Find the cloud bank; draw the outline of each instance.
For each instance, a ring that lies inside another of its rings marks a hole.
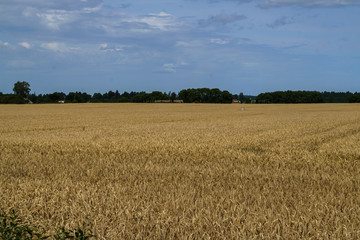
[[[350,0],[206,0],[152,1],[140,0],[134,1],[96,0],[13,0],[0,2],[0,70],[5,80],[0,83],[0,87],[19,79],[41,81],[38,86],[47,86],[47,81],[59,81],[70,86],[79,81],[78,86],[91,86],[91,80],[94,88],[116,89],[112,86],[123,86],[130,90],[136,90],[136,86],[149,86],[138,90],[174,90],[186,87],[218,87],[231,89],[235,86],[250,86],[254,88],[268,84],[260,79],[291,79],[295,75],[304,76],[303,71],[308,71],[308,75],[297,80],[311,79],[314,74],[321,78],[357,79],[359,75],[357,58],[360,54],[358,43],[360,39],[358,6],[360,1]],[[338,67],[330,64],[345,56],[352,60],[342,59]],[[343,71],[337,74],[327,72],[338,68]],[[97,81],[102,78],[101,86]]]
[[[310,7],[340,7],[353,6],[360,5],[360,2],[357,0],[260,0],[262,1],[254,0],[207,0],[212,3],[217,2],[230,2],[228,1],[235,2],[241,4],[252,2],[260,2],[259,5],[262,8],[283,7],[282,6],[296,5],[309,8]]]
[[[309,7],[307,8],[314,7],[342,7],[349,6],[360,5],[360,2],[357,0],[267,0],[262,2],[259,6],[262,8],[281,7],[283,6],[296,5],[303,7]]]

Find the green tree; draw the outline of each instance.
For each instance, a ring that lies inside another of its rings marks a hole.
[[[90,95],[85,92],[84,93],[80,92],[71,92],[65,97],[65,101],[67,102],[74,103],[83,103],[90,102],[91,98],[91,95]]]
[[[167,94],[165,93],[163,93],[159,91],[153,91],[153,92],[149,94],[150,100],[152,102],[154,102],[156,100],[167,100],[168,98]]]
[[[241,101],[241,103],[245,102],[246,98],[243,93],[244,92],[240,92],[239,97],[239,99],[237,100]]]
[[[355,93],[350,96],[349,97],[349,103],[360,103],[360,93],[355,92]]]
[[[94,93],[92,97],[91,102],[94,102],[97,103],[105,101],[103,99],[103,95],[100,93]]]
[[[30,88],[30,84],[27,82],[25,81],[21,82],[19,81],[14,84],[13,92],[14,90],[15,95],[18,95],[24,98],[27,98],[31,90]]]
[[[1,95],[0,98],[0,104],[25,104],[26,102],[24,98],[18,95],[8,94],[4,95]]]
[[[172,101],[176,100],[177,96],[178,95],[174,92],[173,91],[170,95],[170,100]]]
[[[148,94],[144,92],[140,92],[133,97],[133,102],[150,102],[150,94]]]

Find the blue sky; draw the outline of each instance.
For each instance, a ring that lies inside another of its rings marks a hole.
[[[17,81],[29,81],[32,92],[41,93],[84,91],[91,93],[113,90],[126,91],[178,91],[185,88],[207,87],[228,90],[233,93],[258,94],[262,92],[283,90],[360,91],[360,0],[151,0],[0,0],[0,92],[12,92],[13,84]]]

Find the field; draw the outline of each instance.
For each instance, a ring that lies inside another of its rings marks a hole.
[[[51,231],[57,226],[76,227],[86,222],[100,239],[360,239],[360,104],[260,105],[173,104],[66,104],[62,105],[0,105],[0,210],[14,209],[27,222]]]

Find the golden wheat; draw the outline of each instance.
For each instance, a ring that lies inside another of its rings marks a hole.
[[[57,226],[76,227],[86,221],[99,239],[360,239],[360,104],[276,105],[245,105],[245,111],[240,110],[241,105],[187,104],[69,104],[65,105],[44,105],[0,106],[0,209],[14,209],[27,221],[50,230]]]

